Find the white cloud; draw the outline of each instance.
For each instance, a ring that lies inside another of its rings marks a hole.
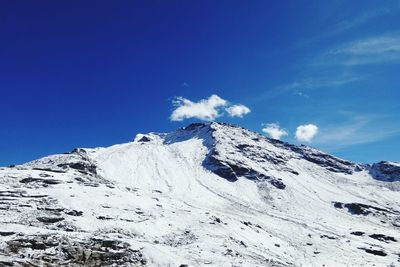
[[[181,121],[185,119],[191,118],[195,118],[203,120],[210,121],[214,120],[218,117],[221,116],[219,108],[227,105],[227,101],[214,94],[207,99],[203,99],[198,102],[193,102],[185,98],[181,97],[177,97],[173,102],[176,108],[172,113],[170,117],[171,121]]]
[[[170,117],[171,121],[180,121],[191,118],[196,118],[201,120],[212,121],[221,116],[227,113],[231,117],[242,117],[250,112],[250,109],[242,104],[230,105],[228,101],[222,98],[217,95],[213,94],[209,98],[201,100],[197,102],[193,102],[190,100],[183,97],[178,97],[173,100],[173,103],[176,108],[172,113]],[[223,107],[226,107],[224,111]]]
[[[234,117],[238,117],[242,118],[244,115],[248,114],[251,110],[247,107],[243,105],[239,104],[237,105],[233,105],[225,109],[229,116]]]
[[[318,128],[316,125],[312,124],[309,124],[305,125],[301,125],[297,127],[295,135],[296,139],[300,141],[309,142],[313,139],[318,132]]]
[[[288,134],[288,132],[284,129],[280,128],[280,127],[278,123],[268,123],[270,124],[266,124],[262,131],[270,136],[271,138],[279,140],[281,139],[281,137],[289,135]]]

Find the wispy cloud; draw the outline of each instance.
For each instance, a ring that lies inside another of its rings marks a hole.
[[[329,75],[326,74],[322,76],[320,76],[317,70],[313,77],[307,77],[302,79],[296,80],[287,84],[280,85],[270,89],[264,94],[260,96],[257,96],[256,101],[260,101],[268,99],[272,99],[279,96],[287,94],[291,94],[299,97],[306,98],[310,98],[309,92],[313,90],[323,89],[340,88],[340,87],[348,84],[366,79],[367,75],[358,75],[352,74],[340,75],[336,75],[329,73]]]
[[[353,15],[343,19],[337,22],[326,28],[326,30],[305,40],[300,40],[295,46],[300,47],[308,46],[313,43],[322,41],[342,35],[352,31],[356,30],[361,27],[364,27],[370,23],[374,23],[376,19],[377,20],[383,17],[393,15],[397,15],[400,9],[400,6],[396,5],[389,5],[386,2],[384,7],[374,7],[374,9],[359,11],[359,13]],[[335,12],[335,19],[337,16]]]
[[[361,144],[370,143],[382,140],[398,134],[400,133],[400,128],[391,122],[390,118],[379,115],[361,115],[347,114],[347,119],[342,123],[338,124],[324,125],[320,127],[320,133],[318,137],[315,141],[315,143],[331,150],[335,150],[340,149],[354,145]]]
[[[394,32],[384,35],[371,37],[354,41],[337,47],[328,52],[326,56],[332,60],[324,61],[336,64],[353,65],[384,63],[400,62],[400,32]]]
[[[324,88],[331,88],[340,87],[355,82],[367,79],[370,76],[366,73],[358,74],[356,69],[351,69],[348,67],[362,65],[373,64],[400,63],[400,32],[394,32],[383,35],[370,37],[348,42],[343,44],[338,44],[333,48],[316,56],[312,62],[304,65],[308,73],[312,73],[301,79],[299,79],[285,85],[278,86],[275,90],[270,91],[272,97],[283,93],[292,92],[296,95],[301,96],[307,96],[306,92],[310,90]],[[340,75],[337,73],[345,73]]]
[[[331,87],[336,87],[341,86],[346,84],[364,79],[364,77],[359,75],[343,75],[336,77],[310,77],[290,83],[286,85],[280,86],[279,89],[287,91],[291,91],[297,89],[305,90],[309,90],[318,88]]]
[[[344,32],[351,29],[355,28],[376,18],[392,13],[392,9],[390,9],[385,7],[383,8],[373,10],[369,10],[354,16],[354,17],[347,19],[345,19],[337,23],[332,31],[330,31],[330,35],[337,34]]]

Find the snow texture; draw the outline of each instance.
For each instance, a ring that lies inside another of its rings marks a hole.
[[[244,266],[398,266],[400,262],[400,193],[400,163],[382,162],[370,165],[363,165],[343,160],[307,146],[297,146],[269,138],[236,126],[215,122],[192,124],[175,132],[163,134],[154,133],[137,135],[134,141],[105,148],[77,149],[69,153],[50,156],[21,165],[0,168],[0,266]]]

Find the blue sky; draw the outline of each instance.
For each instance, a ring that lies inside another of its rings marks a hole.
[[[183,102],[175,97],[182,97],[194,103],[214,95],[226,101],[225,106],[218,107],[218,120],[234,123],[261,133],[268,123],[275,123],[288,134],[280,137],[287,142],[302,143],[295,138],[297,126],[312,124],[319,128],[308,144],[344,158],[360,162],[372,162],[382,160],[400,161],[400,14],[400,1],[110,1],[1,1],[0,6],[0,119],[0,166],[28,161],[48,154],[65,152],[77,147],[105,146],[130,141],[137,132],[169,131],[200,119],[192,118],[171,122],[171,113]],[[245,105],[252,111],[242,117],[230,117],[224,109],[235,104]]]

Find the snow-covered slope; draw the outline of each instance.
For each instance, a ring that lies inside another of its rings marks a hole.
[[[70,153],[50,156],[19,166],[0,168],[0,266],[142,266],[374,266],[396,266],[400,264],[400,167],[398,163],[382,162],[371,165],[362,165],[343,160],[306,146],[296,146],[263,137],[258,134],[239,127],[220,123],[198,123],[168,134],[138,134],[134,141],[105,148],[77,149]]]

